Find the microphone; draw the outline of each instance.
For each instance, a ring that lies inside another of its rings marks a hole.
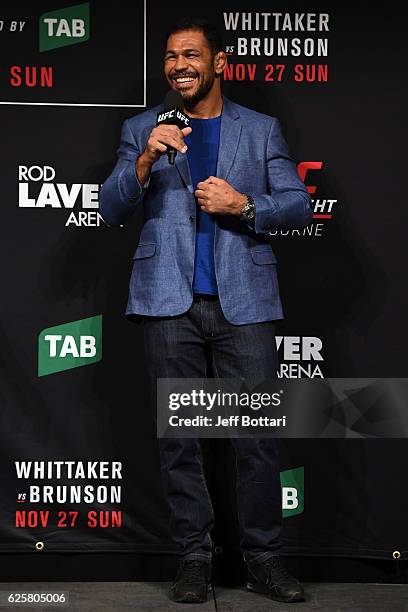
[[[190,118],[182,112],[182,110],[184,104],[182,95],[178,92],[170,89],[166,94],[164,102],[164,112],[158,113],[157,118],[156,126],[163,124],[176,125],[181,129],[189,126]],[[167,151],[168,161],[170,165],[174,165],[177,150],[172,147],[168,146]]]

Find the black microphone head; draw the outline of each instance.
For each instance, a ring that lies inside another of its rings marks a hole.
[[[182,109],[184,105],[183,97],[180,93],[174,90],[169,90],[165,96],[164,105],[164,111],[166,112],[171,110],[175,108]]]

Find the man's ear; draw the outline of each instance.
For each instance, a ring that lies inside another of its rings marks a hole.
[[[221,75],[223,72],[227,63],[227,56],[225,52],[224,51],[220,51],[215,55],[214,60],[214,67],[216,74]]]

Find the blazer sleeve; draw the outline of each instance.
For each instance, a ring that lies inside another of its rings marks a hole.
[[[254,195],[254,200],[256,208],[255,221],[255,233],[265,233],[278,228],[298,228],[306,225],[312,220],[312,211],[310,197],[298,174],[296,165],[289,154],[287,145],[281,132],[279,121],[274,119],[271,126],[267,142],[267,172],[268,194]]]
[[[120,145],[117,151],[117,162],[112,172],[102,186],[99,197],[100,213],[104,221],[110,226],[114,226],[123,225],[126,221],[133,213],[141,202],[146,191],[149,181],[142,186],[137,177],[135,164],[140,151],[128,124],[128,120],[125,120],[122,127]]]

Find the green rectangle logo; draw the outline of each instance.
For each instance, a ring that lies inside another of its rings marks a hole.
[[[304,466],[280,472],[281,487],[282,489],[282,514],[283,518],[292,516],[303,513],[304,509]]]
[[[39,19],[39,51],[42,52],[87,41],[90,37],[90,3],[84,3],[77,5],[63,8],[42,14]]]
[[[102,315],[96,316],[67,323],[42,330],[39,335],[38,348],[38,377],[95,363],[101,360],[102,356]]]

